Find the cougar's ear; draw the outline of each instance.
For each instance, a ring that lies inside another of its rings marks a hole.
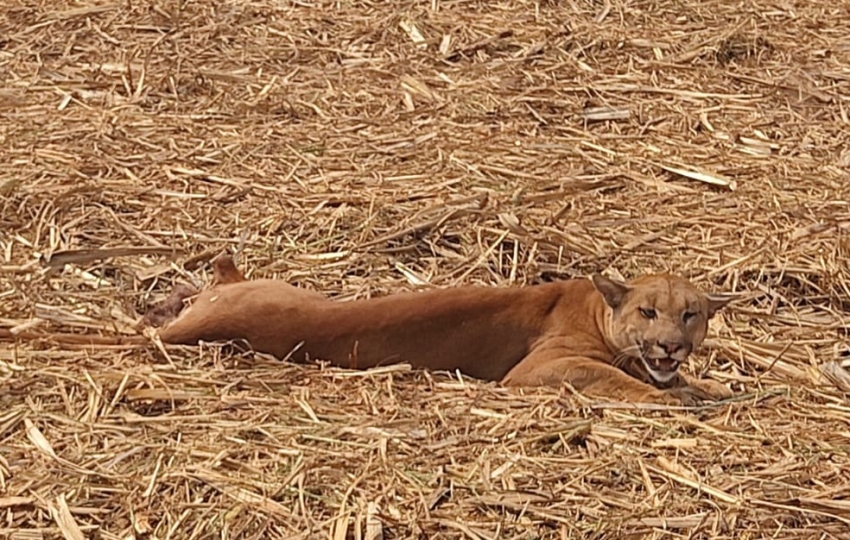
[[[600,274],[593,274],[592,281],[596,289],[603,297],[607,305],[614,309],[620,306],[625,298],[631,287],[621,281],[606,277]]]
[[[737,298],[737,295],[729,294],[705,294],[708,306],[708,319],[712,318],[718,311],[725,307],[728,303]]]

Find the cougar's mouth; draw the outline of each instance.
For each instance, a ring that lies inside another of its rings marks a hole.
[[[680,361],[674,359],[669,357],[659,358],[651,358],[645,357],[644,361],[647,365],[647,367],[660,372],[675,372],[680,365]]]
[[[666,383],[673,379],[676,375],[681,362],[669,356],[652,358],[650,355],[646,344],[642,344],[640,348],[640,358],[651,377],[656,381],[662,383]]]
[[[680,362],[671,358],[651,359],[642,356],[641,359],[650,376],[656,381],[662,383],[670,382],[676,375]]]

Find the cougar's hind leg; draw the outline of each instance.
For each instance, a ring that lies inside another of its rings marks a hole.
[[[230,254],[225,253],[217,257],[213,262],[213,286],[218,285],[246,281],[246,279],[236,266],[232,257]]]
[[[184,301],[188,298],[198,295],[200,291],[189,285],[181,283],[175,286],[172,292],[166,299],[150,308],[143,317],[142,325],[160,327],[174,320],[182,313],[185,306]],[[213,275],[212,286],[246,281],[245,277],[237,268],[230,254],[224,253],[215,259],[213,263]]]
[[[185,300],[199,294],[199,290],[189,285],[181,283],[176,285],[169,296],[164,300],[150,308],[143,316],[138,325],[139,329],[148,326],[161,328],[160,335],[164,341],[168,342],[170,337],[182,342],[201,329],[193,327],[199,323],[191,322],[195,317],[187,317]],[[210,289],[220,285],[247,281],[243,274],[238,270],[231,255],[225,253],[213,260],[213,277]]]

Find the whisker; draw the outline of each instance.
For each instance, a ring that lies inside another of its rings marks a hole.
[[[620,367],[633,357],[626,353],[621,352],[616,355],[612,361],[612,365],[615,367]]]
[[[627,361],[633,357],[639,356],[640,348],[638,345],[630,345],[623,348],[617,352],[612,360],[612,366],[620,368]]]

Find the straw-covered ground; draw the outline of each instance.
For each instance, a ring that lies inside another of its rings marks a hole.
[[[0,328],[42,333],[46,337],[0,348],[0,538],[470,538],[850,538],[850,415],[845,328],[850,183],[850,11],[839,1],[652,0],[212,1],[2,0],[0,23]],[[604,271],[631,277],[653,269],[680,272],[708,291],[737,291],[742,297],[713,322],[710,338],[686,369],[729,384],[744,398],[697,411],[607,408],[563,390],[515,391],[446,374],[393,369],[352,373],[316,365],[296,366],[222,347],[72,347],[51,341],[49,333],[134,334],[133,322],[178,281],[207,282],[212,256],[230,250],[250,276],[278,277],[346,299],[458,284],[513,286]]]

